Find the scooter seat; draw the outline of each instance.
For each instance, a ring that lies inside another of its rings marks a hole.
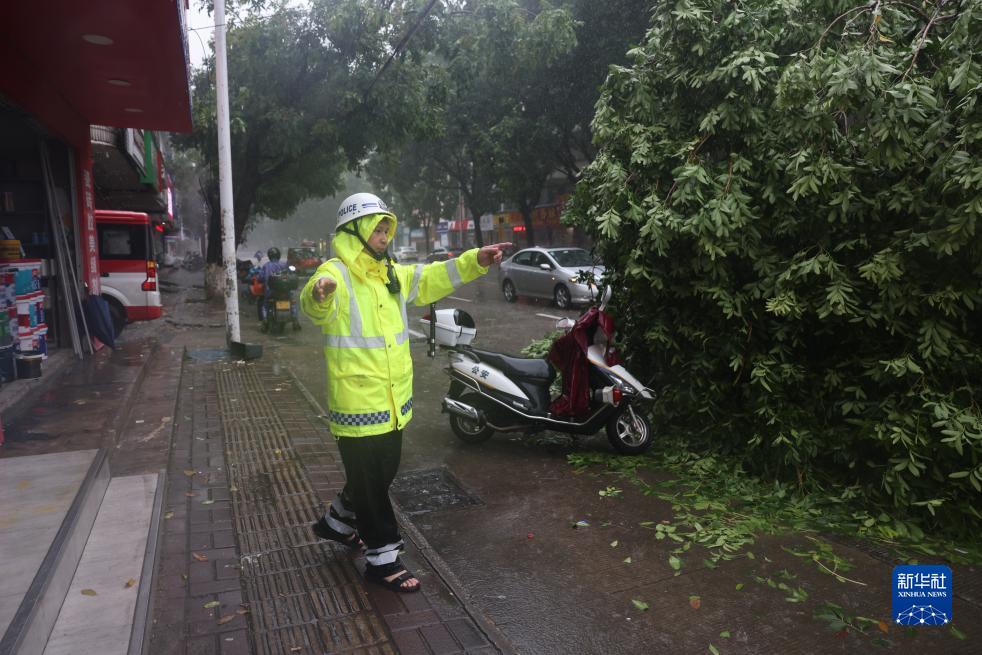
[[[482,361],[498,368],[507,375],[525,379],[550,383],[554,377],[555,372],[546,360],[540,359],[512,357],[504,354],[471,348],[470,351]]]

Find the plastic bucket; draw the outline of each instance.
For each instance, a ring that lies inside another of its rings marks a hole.
[[[16,380],[16,374],[14,354],[14,350],[13,345],[0,347],[0,378],[4,384]]]
[[[21,379],[33,379],[40,378],[42,374],[42,357],[39,353],[33,352],[28,353],[22,353],[16,357],[16,367],[17,377]]]

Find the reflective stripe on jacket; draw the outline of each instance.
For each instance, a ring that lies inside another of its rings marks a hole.
[[[393,265],[401,287],[399,293],[390,293],[385,284],[385,265],[374,261],[367,253],[360,252],[346,262],[336,257],[322,264],[304,287],[300,297],[301,309],[322,329],[328,378],[327,397],[330,428],[335,436],[353,437],[380,434],[404,427],[413,416],[412,367],[406,306],[410,303],[420,305],[431,303],[451,293],[454,289],[486,272],[477,262],[477,249],[471,249],[458,258],[431,264]],[[338,284],[335,292],[321,303],[314,302],[311,291],[315,283],[323,277],[330,277]]]

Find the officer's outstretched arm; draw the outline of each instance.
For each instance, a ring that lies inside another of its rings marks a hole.
[[[300,306],[303,312],[316,324],[322,325],[330,322],[337,316],[337,306],[338,298],[336,274],[331,270],[327,263],[318,268],[305,285],[300,294]]]
[[[400,271],[408,278],[401,280],[406,291],[407,301],[417,305],[425,305],[436,301],[452,293],[455,289],[487,272],[488,268],[480,265],[477,259],[478,249],[474,248],[463,253],[458,257],[425,265],[407,266]]]

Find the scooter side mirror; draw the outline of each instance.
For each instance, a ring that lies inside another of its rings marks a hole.
[[[573,319],[567,317],[560,320],[556,322],[555,327],[560,330],[568,331],[572,328],[575,323]]]

